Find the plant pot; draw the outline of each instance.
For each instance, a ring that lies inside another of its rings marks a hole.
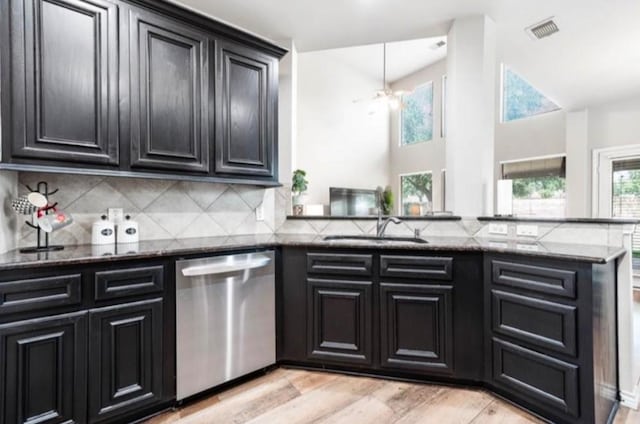
[[[292,193],[292,209],[293,215],[300,216],[298,215],[303,215],[304,209],[304,201],[306,197],[305,193],[295,194]]]

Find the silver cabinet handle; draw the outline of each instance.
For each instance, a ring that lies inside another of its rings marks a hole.
[[[214,263],[190,267],[182,269],[183,276],[188,277],[221,274],[247,270],[252,269],[261,268],[267,265],[271,262],[271,258],[265,257],[259,257],[251,260],[228,264],[226,263]]]

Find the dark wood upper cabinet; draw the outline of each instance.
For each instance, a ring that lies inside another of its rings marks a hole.
[[[130,50],[129,54],[131,87],[131,164],[132,168],[209,173],[209,82],[210,78],[209,63],[209,34],[175,20],[151,12],[135,9],[130,11]]]
[[[3,114],[3,122],[11,128],[11,134],[3,133],[5,155],[13,158],[43,160],[56,163],[117,165],[119,160],[118,118],[118,8],[115,3],[103,0],[11,0],[11,100],[2,105],[11,109]],[[9,49],[3,48],[5,55]]]
[[[174,178],[227,183],[239,182],[261,185],[277,185],[277,121],[278,61],[287,51],[260,39],[172,4],[156,0],[0,0],[0,50],[2,141],[1,169],[160,178]]]
[[[217,95],[216,154],[215,169],[216,173],[246,176],[275,177],[275,156],[276,148],[278,59],[235,43],[219,40],[217,48],[218,66],[217,73]]]

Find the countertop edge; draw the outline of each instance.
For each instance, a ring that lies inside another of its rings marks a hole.
[[[521,222],[561,223],[597,224],[608,224],[621,225],[638,224],[640,223],[640,219],[626,218],[542,218],[528,217],[506,216],[481,216],[476,218],[479,221],[498,221]]]
[[[222,245],[201,246],[168,248],[162,248],[135,253],[129,253],[101,256],[91,256],[83,255],[71,258],[45,259],[38,257],[22,262],[8,262],[0,265],[0,271],[13,271],[30,268],[40,268],[48,266],[60,266],[83,265],[95,263],[106,263],[123,261],[199,255],[246,250],[259,250],[282,247],[305,247],[326,249],[327,248],[351,250],[362,249],[377,249],[410,251],[457,252],[477,252],[520,255],[538,258],[557,259],[574,262],[579,262],[597,264],[604,264],[615,260],[625,255],[626,249],[611,247],[612,252],[607,252],[607,256],[582,255],[562,252],[539,251],[497,246],[489,246],[481,244],[467,245],[443,244],[419,244],[401,243],[384,245],[373,243],[352,243],[340,241],[326,241],[315,238],[306,241],[298,235],[288,240],[283,236],[284,240],[249,241],[245,242],[240,241]]]

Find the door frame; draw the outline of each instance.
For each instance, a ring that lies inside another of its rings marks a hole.
[[[636,333],[635,328],[640,325],[634,318],[633,281],[633,274],[631,256],[634,225],[625,225],[623,232],[623,246],[627,252],[618,262],[617,267],[618,289],[617,300],[618,316],[618,360],[619,390],[622,405],[635,409],[639,407],[640,401],[640,365],[635,362],[635,343]],[[592,217],[597,218],[610,218],[612,214],[611,202],[612,198],[612,161],[631,157],[640,156],[640,144],[607,148],[594,149],[592,153]]]
[[[611,218],[612,213],[611,209],[612,191],[612,161],[634,157],[640,157],[640,144],[607,148],[594,149],[592,155],[592,216],[595,218]]]

